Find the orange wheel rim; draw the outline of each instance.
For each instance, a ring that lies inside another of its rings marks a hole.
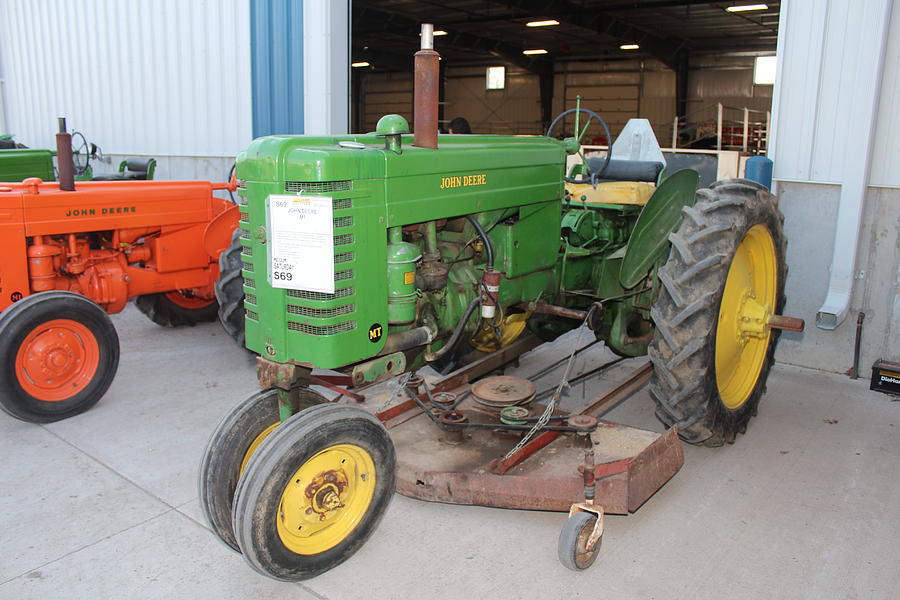
[[[53,402],[69,399],[85,389],[93,379],[98,369],[100,357],[100,349],[96,337],[85,325],[69,319],[57,319],[40,324],[24,339],[17,352],[15,364],[17,380],[24,391],[38,400]]]
[[[205,308],[211,305],[215,301],[211,299],[207,299],[192,295],[187,295],[178,291],[165,292],[165,296],[168,300],[180,307],[193,310]]]

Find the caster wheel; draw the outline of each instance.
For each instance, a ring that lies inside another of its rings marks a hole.
[[[372,533],[383,515],[394,489],[395,453],[389,434],[377,419],[361,409],[344,405],[328,404],[305,409],[280,425],[258,448],[238,483],[234,498],[233,529],[240,548],[249,565],[260,573],[281,581],[297,581],[311,578],[338,565],[354,554]]]
[[[280,423],[277,390],[269,389],[254,394],[234,407],[218,424],[206,447],[200,467],[198,481],[200,504],[206,520],[218,538],[233,550],[240,551],[232,527],[232,503],[238,480],[258,447]],[[298,390],[300,409],[326,402],[326,397],[306,388]]]
[[[586,545],[589,537],[597,521],[597,514],[581,511],[571,515],[567,520],[559,536],[558,549],[558,556],[561,563],[571,570],[578,571],[586,569],[592,565],[596,558],[599,551],[602,538],[598,540],[593,550],[587,550]]]
[[[116,331],[107,314],[96,304],[83,296],[69,292],[53,291],[35,294],[19,301],[5,311],[0,319],[0,407],[15,418],[34,423],[46,423],[61,420],[85,411],[98,402],[112,383],[118,367],[119,343]]]

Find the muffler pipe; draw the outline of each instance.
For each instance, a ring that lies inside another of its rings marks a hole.
[[[59,131],[56,135],[57,157],[59,189],[63,191],[75,191],[74,178],[74,165],[72,151],[71,134],[67,133],[66,128],[66,120],[63,116],[58,119]]]
[[[433,48],[433,25],[425,23],[421,28],[421,48],[414,56],[414,146],[422,148],[437,149],[438,145],[439,69],[440,55]]]

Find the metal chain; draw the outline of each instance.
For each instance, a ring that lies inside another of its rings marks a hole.
[[[384,411],[394,402],[401,390],[405,389],[408,382],[415,374],[413,371],[409,371],[397,379],[397,385],[392,393],[385,401],[377,411],[379,413]]]
[[[526,434],[503,458],[507,459],[514,455],[528,443],[532,437],[548,423],[558,403],[562,393],[565,388],[569,387],[568,379],[572,368],[577,351],[581,346],[581,339],[585,329],[585,325],[590,319],[596,307],[596,303],[589,310],[583,321],[575,344],[569,357],[563,377],[541,416],[535,424]]]

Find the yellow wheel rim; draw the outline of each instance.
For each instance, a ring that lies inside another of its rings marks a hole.
[[[242,475],[251,457],[262,443],[280,423],[277,421],[266,428],[253,440],[245,453],[241,465],[240,464],[239,476]]]
[[[728,409],[734,410],[742,407],[753,391],[765,362],[771,335],[769,323],[775,309],[777,278],[777,258],[773,239],[768,229],[762,225],[755,225],[746,234],[737,249],[728,272],[719,312],[715,349],[716,383],[722,403]]]
[[[278,535],[285,546],[295,554],[312,555],[326,551],[340,543],[359,525],[373,498],[376,482],[375,466],[372,457],[366,450],[352,444],[341,444],[326,448],[309,459],[296,471],[283,491],[276,519]]]

